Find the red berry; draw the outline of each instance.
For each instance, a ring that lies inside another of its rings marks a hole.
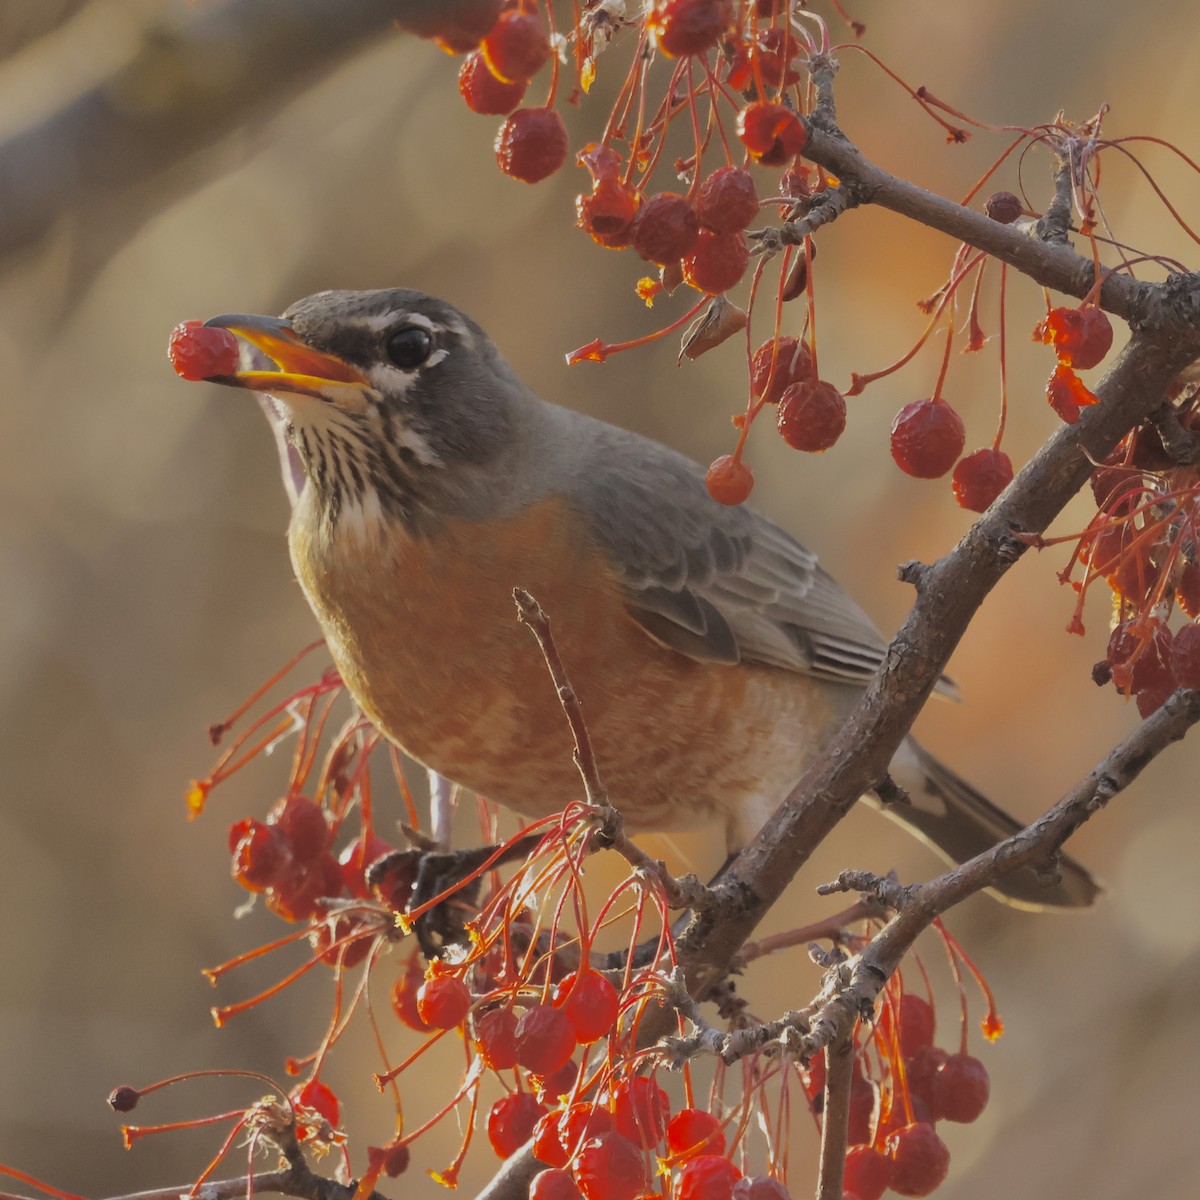
[[[1111,665],[1114,683],[1123,694],[1136,696],[1139,713],[1144,717],[1156,711],[1177,686],[1173,670],[1171,630],[1161,625],[1157,626],[1147,640],[1130,631],[1129,622],[1121,622],[1113,632],[1108,643],[1107,658]]]
[[[561,1120],[565,1113],[560,1112],[548,1112],[538,1120],[533,1131],[532,1152],[539,1161],[551,1167],[566,1167],[570,1160],[571,1154],[564,1145],[561,1136]]]
[[[798,81],[801,75],[794,65],[798,50],[798,41],[790,28],[776,26],[758,31],[754,42],[740,44],[733,55],[726,81],[731,88],[745,93],[754,87],[759,79],[767,90],[777,91]]]
[[[315,1111],[335,1128],[339,1125],[340,1113],[340,1104],[334,1092],[318,1080],[314,1079],[294,1089],[290,1094],[290,1099],[293,1105]]]
[[[891,450],[894,461],[907,473],[918,478],[937,478],[950,470],[962,453],[965,437],[963,422],[955,410],[941,399],[926,399],[907,404],[897,415],[891,428]]]
[[[367,957],[375,940],[375,934],[370,929],[364,917],[356,915],[349,915],[326,920],[308,931],[308,941],[315,955],[319,955],[322,963],[331,967],[347,970],[357,965]],[[362,930],[361,936],[353,937],[354,932]]]
[[[557,1070],[549,1074],[538,1076],[531,1076],[531,1081],[540,1093],[553,1100],[558,1100],[571,1093],[578,1079],[579,1067],[572,1059]]]
[[[948,1056],[946,1051],[934,1045],[920,1047],[910,1055],[903,1056],[904,1061],[905,1079],[911,1096],[920,1098],[932,1108],[932,1098],[935,1078],[938,1069]]]
[[[875,1087],[864,1076],[856,1075],[852,1080],[849,1109],[848,1140],[849,1145],[865,1144],[870,1141],[872,1121],[875,1113],[877,1099]]]
[[[457,53],[472,49],[493,27],[504,5],[504,0],[441,0],[436,4],[406,5],[398,6],[397,24],[421,37],[438,39],[451,52]]]
[[[644,201],[633,220],[630,232],[633,246],[642,258],[663,267],[679,260],[691,251],[699,236],[699,222],[695,211],[684,197],[676,193],[664,192],[652,196]]]
[[[345,888],[350,895],[365,898],[368,894],[365,874],[375,862],[392,852],[393,847],[372,832],[364,832],[345,847],[337,857]]]
[[[696,290],[716,295],[733,287],[743,278],[749,262],[749,248],[742,232],[719,234],[701,229],[693,250],[681,260],[684,280]]]
[[[474,1023],[475,1044],[485,1065],[495,1070],[507,1070],[515,1066],[517,1062],[515,1039],[518,1018],[510,1008],[493,1008],[477,1018]]]
[[[920,1122],[904,1126],[893,1132],[887,1139],[887,1153],[893,1164],[889,1186],[899,1194],[911,1197],[922,1197],[930,1194],[944,1181],[949,1169],[950,1153],[930,1123]]]
[[[731,12],[730,0],[656,0],[647,21],[647,28],[652,34],[658,47],[668,56],[677,57],[702,54],[716,44],[730,24]]]
[[[812,453],[820,453],[830,448],[838,440],[846,426],[846,406],[841,394],[830,384],[822,381],[804,381],[788,386],[780,398],[777,416],[779,432],[792,448]]]
[[[649,1187],[650,1178],[645,1154],[639,1147],[618,1133],[608,1132],[588,1140],[579,1150],[572,1164],[572,1173],[576,1183],[586,1200],[633,1200]]]
[[[963,1123],[973,1122],[980,1116],[987,1104],[990,1093],[990,1082],[987,1070],[982,1061],[962,1053],[948,1056],[935,1075],[932,1098],[933,1115],[937,1118]]]
[[[434,1028],[449,1029],[458,1026],[466,1017],[471,1007],[471,997],[466,985],[457,976],[439,973],[425,979],[417,993],[417,1011],[422,1020]]]
[[[1050,310],[1044,322],[1035,329],[1035,338],[1047,343],[1053,343],[1060,362],[1079,370],[1095,367],[1107,355],[1113,340],[1112,326],[1106,314],[1094,306],[1089,305],[1080,308],[1060,307]]]
[[[498,165],[503,173],[528,183],[539,182],[558,170],[566,160],[568,148],[567,132],[560,116],[554,108],[520,108],[510,115],[497,134],[495,149]]]
[[[294,793],[276,802],[269,815],[269,822],[278,828],[286,840],[293,857],[300,862],[309,862],[327,849],[331,839],[331,831],[324,808],[305,796]]]
[[[277,827],[250,819],[234,826],[231,832],[246,827],[233,849],[232,874],[248,891],[261,892],[277,883],[291,864],[291,854],[285,837]]]
[[[744,1176],[735,1183],[733,1191],[733,1200],[791,1200],[789,1191],[780,1181],[770,1176]]]
[[[884,1154],[868,1145],[852,1146],[846,1155],[843,1185],[845,1190],[853,1193],[863,1200],[879,1200],[889,1183],[893,1162]]]
[[[727,505],[737,505],[743,503],[749,496],[753,488],[754,480],[752,471],[741,459],[730,455],[723,455],[713,461],[706,474],[706,487],[711,497],[718,502]]]
[[[715,1154],[695,1156],[682,1166],[675,1181],[673,1192],[675,1200],[732,1200],[734,1186],[741,1173],[726,1156]]]
[[[752,397],[765,403],[778,403],[786,389],[794,384],[814,380],[811,354],[804,340],[793,336],[784,336],[766,341],[756,349],[751,359],[750,372],[750,389]]]
[[[657,1145],[665,1136],[669,1113],[669,1100],[666,1092],[651,1078],[635,1076],[623,1081],[614,1089],[612,1107],[615,1127],[619,1133],[637,1144],[649,1147]]]
[[[1170,660],[1172,670],[1178,686],[1193,689],[1200,689],[1200,625],[1189,623],[1178,630],[1172,642]]]
[[[548,1169],[540,1172],[534,1177],[529,1189],[529,1200],[580,1200],[581,1194],[570,1172],[562,1169]]]
[[[710,1113],[702,1109],[686,1108],[681,1110],[672,1117],[667,1128],[667,1143],[671,1156],[679,1158],[698,1153],[711,1154],[725,1154],[726,1138],[720,1121]]]
[[[504,83],[527,83],[551,56],[550,43],[542,21],[536,13],[523,8],[512,8],[504,12],[481,43],[480,50],[488,67],[498,80]]]
[[[1073,424],[1078,421],[1080,408],[1095,403],[1097,398],[1094,394],[1090,392],[1069,366],[1060,362],[1047,382],[1046,391],[1047,399],[1051,406],[1066,423]]]
[[[497,78],[488,67],[481,52],[475,51],[465,57],[459,71],[458,88],[470,110],[482,115],[507,115],[521,103],[528,85],[525,81],[505,82]]]
[[[309,863],[303,864],[292,862],[282,876],[267,891],[266,900],[269,909],[287,921],[305,921],[316,915],[321,908],[321,901],[341,896],[343,889],[341,870],[331,854],[323,853]]]
[[[427,1032],[432,1028],[420,1015],[417,1005],[417,994],[423,982],[423,974],[418,953],[414,953],[409,959],[402,973],[393,986],[391,996],[392,1005],[397,1016],[404,1025],[419,1032]]]
[[[576,196],[577,226],[583,229],[598,243],[608,248],[621,249],[630,243],[631,225],[638,210],[640,195],[634,188],[613,175],[606,175],[596,179],[592,194]]]
[[[619,996],[615,987],[602,974],[588,970],[581,973],[570,973],[556,987],[553,998],[554,1004],[562,1008],[570,1021],[579,1045],[590,1045],[609,1033],[615,1025],[619,1007]]]
[[[1011,192],[1002,191],[990,195],[984,205],[984,210],[987,216],[999,223],[1009,224],[1015,221],[1022,215],[1023,205],[1019,198]]]
[[[502,1097],[492,1106],[487,1119],[487,1137],[494,1151],[501,1159],[507,1159],[525,1144],[533,1136],[534,1127],[547,1110],[529,1092],[515,1092]]]
[[[1200,615],[1200,567],[1192,563],[1186,563],[1183,567],[1176,582],[1175,599],[1182,609],[1188,616],[1194,619]]]
[[[613,1130],[613,1116],[607,1109],[591,1102],[579,1102],[571,1105],[561,1113],[558,1128],[558,1137],[565,1154],[570,1158],[584,1142]]]
[[[914,993],[905,992],[891,1010],[896,1019],[900,1053],[907,1058],[923,1048],[932,1045],[935,1031],[935,1016],[933,1008],[929,1001]]]
[[[753,179],[748,171],[734,166],[726,166],[716,170],[701,184],[696,203],[696,213],[701,226],[716,233],[733,233],[745,229],[758,215],[758,198]]]
[[[175,372],[185,379],[194,381],[233,375],[238,371],[240,357],[237,338],[227,329],[205,326],[201,321],[189,320],[174,327],[169,339],[168,355]]]
[[[563,1011],[550,1005],[537,1005],[527,1010],[520,1018],[515,1033],[515,1042],[518,1062],[534,1074],[545,1076],[551,1075],[569,1062],[577,1043],[571,1023]]]
[[[754,159],[764,166],[782,166],[803,150],[808,141],[808,133],[799,116],[785,105],[765,102],[751,103],[739,113],[737,125],[738,136]]]
[[[984,512],[1013,478],[1012,464],[1007,454],[997,449],[983,448],[961,459],[956,466],[952,478],[952,486],[959,505],[965,509],[977,512]]]

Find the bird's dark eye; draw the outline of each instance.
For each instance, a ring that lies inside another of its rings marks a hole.
[[[392,363],[402,369],[409,370],[421,366],[429,357],[433,348],[433,339],[429,331],[418,326],[404,326],[389,336],[386,348],[388,356]]]

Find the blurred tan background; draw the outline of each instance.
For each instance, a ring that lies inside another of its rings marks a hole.
[[[244,894],[229,881],[224,830],[240,816],[265,813],[282,780],[264,769],[219,791],[199,823],[186,822],[184,786],[212,762],[205,730],[315,633],[285,558],[286,506],[270,437],[251,398],[176,380],[164,352],[175,322],[232,310],[273,312],[314,289],[401,284],[442,294],[474,315],[542,394],[661,438],[705,461],[733,445],[728,415],[743,405],[743,364],[734,344],[676,370],[673,343],[568,371],[562,353],[586,341],[642,335],[684,310],[682,296],[648,314],[632,294],[640,263],[599,249],[570,225],[583,173],[570,167],[535,189],[501,177],[490,160],[495,121],[468,113],[455,90],[454,65],[430,45],[392,33],[382,1],[2,0],[0,17],[0,295],[0,912],[0,1160],[92,1197],[192,1179],[218,1141],[212,1132],[152,1140],[126,1154],[103,1098],[112,1086],[217,1063],[280,1072],[283,1057],[314,1045],[330,1000],[326,978],[217,1032],[206,1010],[276,976],[270,967],[211,992],[198,971],[279,933],[279,923],[261,913],[233,920]],[[1074,848],[1111,887],[1101,907],[1083,918],[1032,918],[977,899],[950,920],[996,988],[1009,1031],[996,1048],[974,1046],[993,1073],[993,1103],[977,1127],[949,1129],[953,1171],[940,1196],[1194,1196],[1195,996],[1200,980],[1198,745],[1177,746],[1077,837]],[[1150,132],[1200,153],[1200,10],[1189,3],[857,1],[871,47],[911,81],[985,120],[1023,124],[1088,115],[1110,102],[1109,136]],[[1137,713],[1088,679],[1107,637],[1105,604],[1092,605],[1086,640],[1064,635],[1073,596],[1054,581],[1065,552],[1028,555],[990,601],[951,666],[968,702],[927,713],[922,737],[1011,811],[1032,818],[1133,726]],[[757,505],[807,542],[891,630],[911,600],[894,565],[943,553],[967,524],[943,483],[916,483],[890,465],[886,432],[896,408],[931,391],[936,353],[852,401],[849,432],[833,453],[814,458],[787,451],[764,422],[751,439]],[[893,360],[923,324],[914,304],[942,280],[954,247],[885,214],[852,213],[822,236],[817,278],[822,372],[837,383]],[[839,85],[842,123],[870,157],[930,188],[962,196],[1007,141],[988,134],[956,149],[863,57],[847,52]],[[845,865],[928,875],[933,860],[871,812],[855,812],[800,880],[775,929],[822,912],[810,889]],[[1033,287],[1010,289],[1011,455],[1022,461],[1055,424],[1040,392],[1051,360],[1026,340],[1043,301]],[[1131,244],[1196,265],[1197,255],[1137,175],[1112,158],[1104,174],[1106,214]],[[967,418],[969,449],[991,440],[997,396],[994,344],[971,361],[955,361],[947,393]],[[387,1137],[389,1111],[368,1080],[375,1063],[365,1038],[349,1045],[331,1075],[371,1139]],[[804,1001],[818,977],[806,961],[759,966],[743,987],[766,1015]],[[149,1123],[242,1106],[256,1093],[227,1083],[168,1092],[136,1115]],[[1200,183],[1163,150],[1138,150],[1193,225],[1200,214]],[[650,848],[706,871],[720,858],[716,837],[696,834]],[[136,131],[110,150],[98,136],[63,146],[98,110]],[[602,59],[600,94],[568,119],[578,143],[617,73]],[[1036,203],[1047,195],[1047,163],[1030,154],[1024,178]],[[452,1129],[413,1165],[444,1166],[455,1138]],[[391,1194],[432,1195],[436,1187],[415,1170]],[[794,1193],[804,1195],[812,1165],[793,1159]],[[1060,524],[1065,533],[1087,520],[1082,506]]]

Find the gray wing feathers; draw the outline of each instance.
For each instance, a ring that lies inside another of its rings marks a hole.
[[[776,526],[750,510],[719,505],[706,494],[701,467],[673,451],[610,426],[589,422],[594,436],[566,486],[620,572],[632,615],[654,639],[694,659],[723,663],[760,662],[847,683],[864,684],[875,672],[887,644],[868,617],[817,564],[816,556]]]

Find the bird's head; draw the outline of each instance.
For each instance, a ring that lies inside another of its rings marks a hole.
[[[416,291],[392,289],[362,292],[325,291],[297,301],[280,318],[230,313],[204,323],[231,332],[258,351],[248,367],[212,381],[256,391],[285,438],[285,479],[294,498],[310,487],[323,515],[335,523],[346,511],[378,510],[417,525],[432,511],[442,514],[470,501],[477,504],[480,481],[496,481],[496,462],[509,443],[512,423],[531,398],[480,328],[451,305]]]

